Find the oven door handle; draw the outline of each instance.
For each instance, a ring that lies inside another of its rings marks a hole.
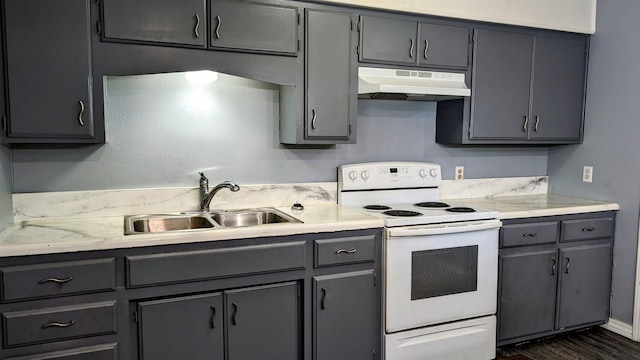
[[[416,236],[420,236],[457,233],[477,231],[497,228],[501,228],[502,222],[496,219],[490,219],[492,220],[473,221],[439,224],[400,227],[387,229],[387,236],[390,237]]]

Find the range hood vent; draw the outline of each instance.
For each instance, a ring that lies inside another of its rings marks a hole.
[[[465,83],[465,74],[429,71],[359,67],[358,71],[359,79],[358,93],[360,98],[375,99],[406,100],[447,100],[471,96],[471,92]]]

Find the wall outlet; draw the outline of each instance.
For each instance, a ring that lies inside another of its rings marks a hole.
[[[592,182],[593,174],[593,166],[584,166],[583,168],[582,181],[585,182],[591,183]]]
[[[464,179],[464,166],[456,166],[455,169],[455,180],[460,180]]]

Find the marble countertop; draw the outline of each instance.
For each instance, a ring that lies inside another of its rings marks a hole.
[[[49,219],[45,218],[21,221],[9,226],[6,230],[0,233],[0,257],[98,250],[200,242],[271,236],[278,236],[374,228],[383,226],[382,220],[373,217],[361,211],[333,204],[306,205],[304,211],[294,213],[289,207],[275,207],[303,222],[301,223],[272,224],[240,228],[226,228],[167,233],[124,235],[124,216],[110,216],[91,218],[67,218]]]
[[[538,195],[528,195],[478,198],[461,198],[451,199],[455,202],[467,206],[492,210],[500,212],[500,219],[508,219],[534,217],[560,215],[615,210],[619,210],[619,205],[616,203],[557,195],[553,194],[540,194]]]

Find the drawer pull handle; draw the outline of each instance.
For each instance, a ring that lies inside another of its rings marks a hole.
[[[221,20],[220,16],[216,16],[217,25],[215,29],[215,35],[216,39],[220,39],[221,38],[219,32],[221,24]]]
[[[326,293],[326,288],[321,288],[322,295],[321,302],[321,309],[323,310],[325,309],[325,305]]]
[[[429,44],[428,40],[425,40],[424,51],[423,56],[424,54],[424,59],[427,60],[428,54]]]
[[[196,14],[194,15],[195,19],[196,23],[195,22],[194,33],[195,37],[198,38],[200,37],[199,32],[200,22],[200,18],[198,14]]]
[[[214,329],[215,329],[215,324],[216,310],[215,306],[210,306],[211,310],[212,310],[211,321],[211,328]]]
[[[534,233],[525,233],[524,232],[523,237],[536,237],[540,234],[536,232]]]
[[[557,262],[555,258],[552,258],[552,266],[551,275],[554,276],[555,276],[555,274],[557,267]]]
[[[540,118],[537,114],[535,117],[535,121],[534,130],[536,132],[538,132],[538,127],[540,120]]]
[[[62,328],[69,327],[75,324],[75,321],[73,320],[70,321],[66,323],[52,322],[46,324],[42,326],[42,329],[45,329],[51,327],[57,327]]]
[[[522,131],[525,132],[527,132],[528,120],[529,122],[528,116],[526,115],[523,117],[524,121],[522,127]]]
[[[592,232],[596,230],[596,228],[594,227],[591,227],[587,228],[583,228],[582,231],[585,232]]]
[[[70,276],[68,277],[63,279],[57,278],[47,278],[39,281],[39,284],[43,284],[48,282],[52,282],[59,283],[59,284],[66,283],[74,279],[72,278],[74,277]]]
[[[316,129],[316,125],[317,115],[315,110],[313,108],[312,111],[312,117],[311,126],[314,131]]]
[[[351,254],[356,253],[357,249],[355,247],[354,249],[348,250],[344,249],[340,249],[336,251],[336,254],[347,253],[347,254]]]
[[[237,325],[236,318],[237,313],[238,309],[238,307],[236,303],[234,301],[232,304],[233,308],[232,319],[232,325]]]
[[[569,273],[570,259],[569,257],[566,257],[566,263],[565,270],[565,274],[568,274]]]

